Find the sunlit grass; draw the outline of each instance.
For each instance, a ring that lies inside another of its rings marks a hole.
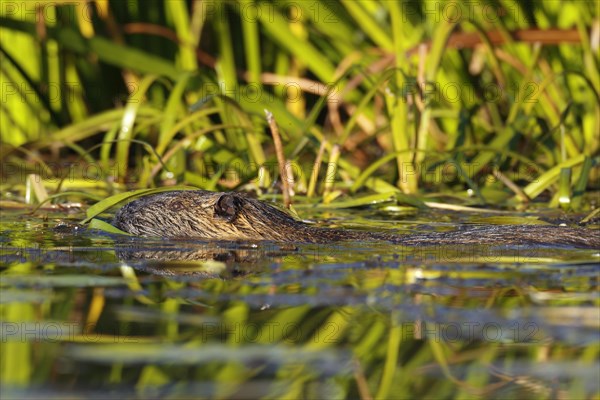
[[[105,180],[117,165],[116,181],[134,180],[140,188],[168,183],[191,184],[213,190],[245,186],[265,191],[278,176],[270,138],[266,132],[262,109],[271,111],[284,132],[286,159],[303,167],[292,188],[295,194],[305,193],[314,157],[327,139],[323,164],[329,161],[336,143],[341,150],[335,171],[322,167],[316,191],[325,203],[331,202],[331,188],[379,191],[373,181],[358,176],[353,166],[359,162],[372,175],[391,185],[382,190],[393,190],[418,197],[426,191],[472,191],[478,204],[496,206],[498,200],[486,196],[484,188],[507,192],[503,205],[518,205],[550,192],[549,206],[580,209],[589,205],[580,199],[586,188],[597,189],[599,139],[596,134],[600,123],[599,83],[596,75],[598,58],[589,45],[590,4],[582,2],[558,7],[537,7],[534,11],[548,20],[557,15],[577,23],[578,45],[551,44],[545,47],[535,46],[526,36],[498,47],[485,38],[491,22],[481,13],[475,12],[472,20],[460,19],[437,26],[418,6],[389,3],[344,2],[336,5],[317,1],[293,9],[284,2],[251,19],[244,12],[268,7],[266,3],[242,1],[217,6],[209,12],[201,6],[187,10],[178,5],[168,5],[166,22],[151,16],[145,27],[129,25],[131,33],[121,41],[99,35],[100,27],[116,17],[115,23],[128,24],[117,4],[113,16],[92,7],[101,18],[90,24],[60,26],[49,23],[46,33],[51,43],[79,56],[90,50],[104,63],[124,70],[122,82],[106,81],[106,68],[87,59],[75,70],[69,59],[60,64],[62,77],[78,71],[77,83],[83,96],[73,96],[64,85],[56,87],[63,99],[71,94],[66,104],[49,106],[50,94],[37,90],[44,111],[62,116],[50,124],[48,133],[37,137],[25,132],[16,135],[17,124],[3,128],[3,142],[42,149],[57,145],[69,148],[85,140],[104,141],[100,159]],[[30,92],[43,83],[45,64],[37,57],[26,58],[4,41],[4,64],[21,72],[3,76],[11,89],[26,81]],[[36,24],[11,14],[0,18],[1,30],[31,42]],[[319,84],[333,84],[333,91],[319,93],[333,99],[308,126],[299,117],[318,105],[310,92]],[[462,29],[482,38],[483,46],[457,51],[447,39]],[[305,79],[300,72],[315,74],[314,83],[272,87],[262,71],[274,71],[282,77]],[[2,113],[16,123],[25,113],[20,96],[9,91]],[[529,10],[509,9],[502,22],[512,30],[525,28],[523,17]],[[112,110],[85,100],[97,91],[122,101]],[[156,147],[159,157],[168,157],[164,168],[156,157],[136,150],[140,146],[126,140],[135,138]],[[139,46],[136,35],[144,35],[166,45],[163,49]],[[230,20],[242,20],[243,43],[235,43]],[[22,155],[5,146],[2,157],[18,163]],[[194,45],[214,55],[211,60],[192,51]],[[556,171],[566,168],[571,171],[570,179],[560,180]],[[75,109],[89,111],[86,120],[69,114]],[[292,12],[301,13],[300,25],[289,22]],[[415,46],[430,38],[430,49],[424,52]],[[62,12],[78,10],[67,3],[58,7]],[[440,180],[439,173],[452,169],[454,175]],[[41,3],[37,6],[54,11],[57,5]],[[215,33],[220,39],[212,42],[202,40]],[[362,32],[365,39],[360,41],[349,32]],[[510,152],[525,156],[525,160],[509,156]],[[504,179],[495,178],[496,170]],[[223,128],[210,130],[216,124]]]
[[[0,8],[0,129],[3,197],[19,200],[16,210],[39,212],[46,203],[71,198],[96,202],[85,209],[90,228],[120,234],[100,217],[135,196],[179,188],[256,191],[264,199],[280,199],[281,175],[264,110],[273,114],[281,134],[284,155],[294,179],[289,182],[297,209],[342,210],[368,207],[386,215],[416,215],[429,206],[467,213],[479,207],[523,209],[530,205],[595,214],[600,173],[600,93],[597,4],[593,2],[498,2],[494,19],[470,2],[319,1],[275,2],[243,0],[226,2],[35,2],[27,13],[22,2],[4,2]],[[573,276],[556,276],[562,257],[498,257],[490,269],[487,254],[464,254],[463,249],[448,252],[447,271],[415,250],[410,263],[369,269],[376,253],[365,264],[354,260],[349,248],[314,261],[302,252],[286,254],[268,274],[240,279],[171,280],[137,274],[128,264],[100,275],[56,272],[54,264],[7,263],[2,265],[0,317],[3,322],[0,381],[14,388],[60,381],[64,374],[71,383],[132,385],[140,396],[180,395],[189,381],[217,383],[203,394],[209,397],[259,394],[266,397],[388,397],[471,398],[477,397],[592,398],[600,392],[589,377],[597,370],[600,346],[587,339],[597,336],[595,278],[585,267],[567,269]],[[481,336],[444,340],[434,336],[453,323],[473,324],[473,314],[518,335],[491,340]],[[2,257],[24,256],[44,239],[29,237],[3,241]],[[74,321],[81,329],[72,334],[40,339],[49,324]],[[573,343],[561,336],[567,320],[586,341]],[[526,217],[503,216],[499,210],[496,217],[478,222],[531,223]],[[360,271],[332,270],[338,275],[317,275],[336,263],[354,263]],[[449,3],[472,13],[469,18],[448,19]],[[535,369],[541,360],[563,372],[559,377]],[[31,338],[16,337],[10,329],[23,322]],[[145,313],[118,313],[132,306],[144,307]],[[104,251],[101,262],[117,262],[115,254]],[[2,235],[8,238],[13,227],[2,223]],[[542,321],[533,332],[522,322]],[[257,392],[252,381],[269,382]],[[533,272],[550,278],[532,279]]]

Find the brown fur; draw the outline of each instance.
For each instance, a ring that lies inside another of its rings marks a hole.
[[[440,232],[402,236],[394,234],[312,227],[291,217],[286,213],[264,202],[236,193],[221,193],[205,191],[172,191],[144,197],[129,203],[120,209],[115,216],[114,225],[120,229],[135,235],[174,238],[197,238],[215,240],[226,240],[267,241],[324,244],[342,240],[370,241],[381,240],[409,246],[478,244],[496,245],[561,246],[600,249],[600,236],[598,231],[580,228],[571,228],[548,225],[490,225],[470,227],[450,232]]]

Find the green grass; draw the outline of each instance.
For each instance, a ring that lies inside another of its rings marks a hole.
[[[32,15],[5,7],[0,17],[3,96],[2,109],[2,159],[32,170],[41,162],[53,162],[100,143],[103,148],[86,154],[86,163],[101,161],[101,180],[116,178],[116,183],[133,182],[140,189],[174,182],[220,191],[241,187],[267,191],[279,177],[273,147],[262,109],[271,110],[283,132],[285,158],[299,166],[292,187],[295,194],[306,193],[317,152],[326,143],[321,163],[329,163],[333,144],[342,150],[333,167],[323,166],[312,191],[325,203],[344,193],[399,191],[421,202],[427,193],[459,193],[468,204],[467,188],[476,194],[474,201],[480,205],[521,207],[524,201],[532,200],[556,207],[559,197],[568,199],[568,209],[589,209],[589,202],[580,199],[587,190],[598,190],[599,167],[600,83],[597,77],[598,55],[589,45],[590,26],[596,10],[591,2],[538,4],[534,7],[518,3],[495,20],[476,7],[471,18],[450,19],[444,4],[435,15],[415,3],[375,2],[331,2],[286,3],[234,1],[219,5],[187,8],[184,2],[157,4],[142,13],[139,3],[109,3],[89,8],[92,18],[77,18],[79,7],[51,2],[36,3],[46,16],[46,40],[39,40]],[[539,46],[513,39],[498,47],[487,40],[485,32],[495,29],[505,32],[536,27],[530,19],[534,14],[540,28],[571,28],[580,35],[580,43]],[[460,31],[474,32],[484,40],[479,48],[456,49],[447,45],[450,36]],[[440,173],[452,166],[459,171],[450,179],[440,179]],[[23,155],[32,148],[44,155],[37,161]],[[145,151],[141,142],[156,147],[156,155]],[[420,52],[417,46],[430,40],[428,53]],[[315,91],[319,84],[331,85],[331,92]],[[486,193],[492,191],[505,193],[502,201]],[[563,167],[570,171],[570,179],[558,177]],[[72,16],[63,21],[50,17],[57,13]],[[510,183],[493,177],[497,169]],[[390,61],[384,65],[373,64],[385,57]],[[273,70],[278,76],[263,74]]]

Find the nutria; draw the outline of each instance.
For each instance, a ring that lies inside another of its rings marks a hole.
[[[465,228],[454,231],[407,235],[314,227],[295,219],[286,213],[266,203],[238,193],[221,193],[197,190],[193,191],[173,191],[143,197],[127,204],[117,212],[114,221],[116,227],[133,235],[172,238],[194,238],[218,240],[265,241],[325,244],[343,240],[369,241],[383,240],[398,244],[411,246],[430,245],[465,245],[472,244],[491,245],[562,246],[600,249],[600,237],[597,231],[580,228],[571,228],[548,225],[489,225]]]

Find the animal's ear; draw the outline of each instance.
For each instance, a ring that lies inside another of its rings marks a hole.
[[[237,217],[242,208],[242,204],[240,199],[234,194],[224,194],[219,197],[215,203],[214,209],[215,215],[222,218],[227,219],[228,222],[233,222]]]

